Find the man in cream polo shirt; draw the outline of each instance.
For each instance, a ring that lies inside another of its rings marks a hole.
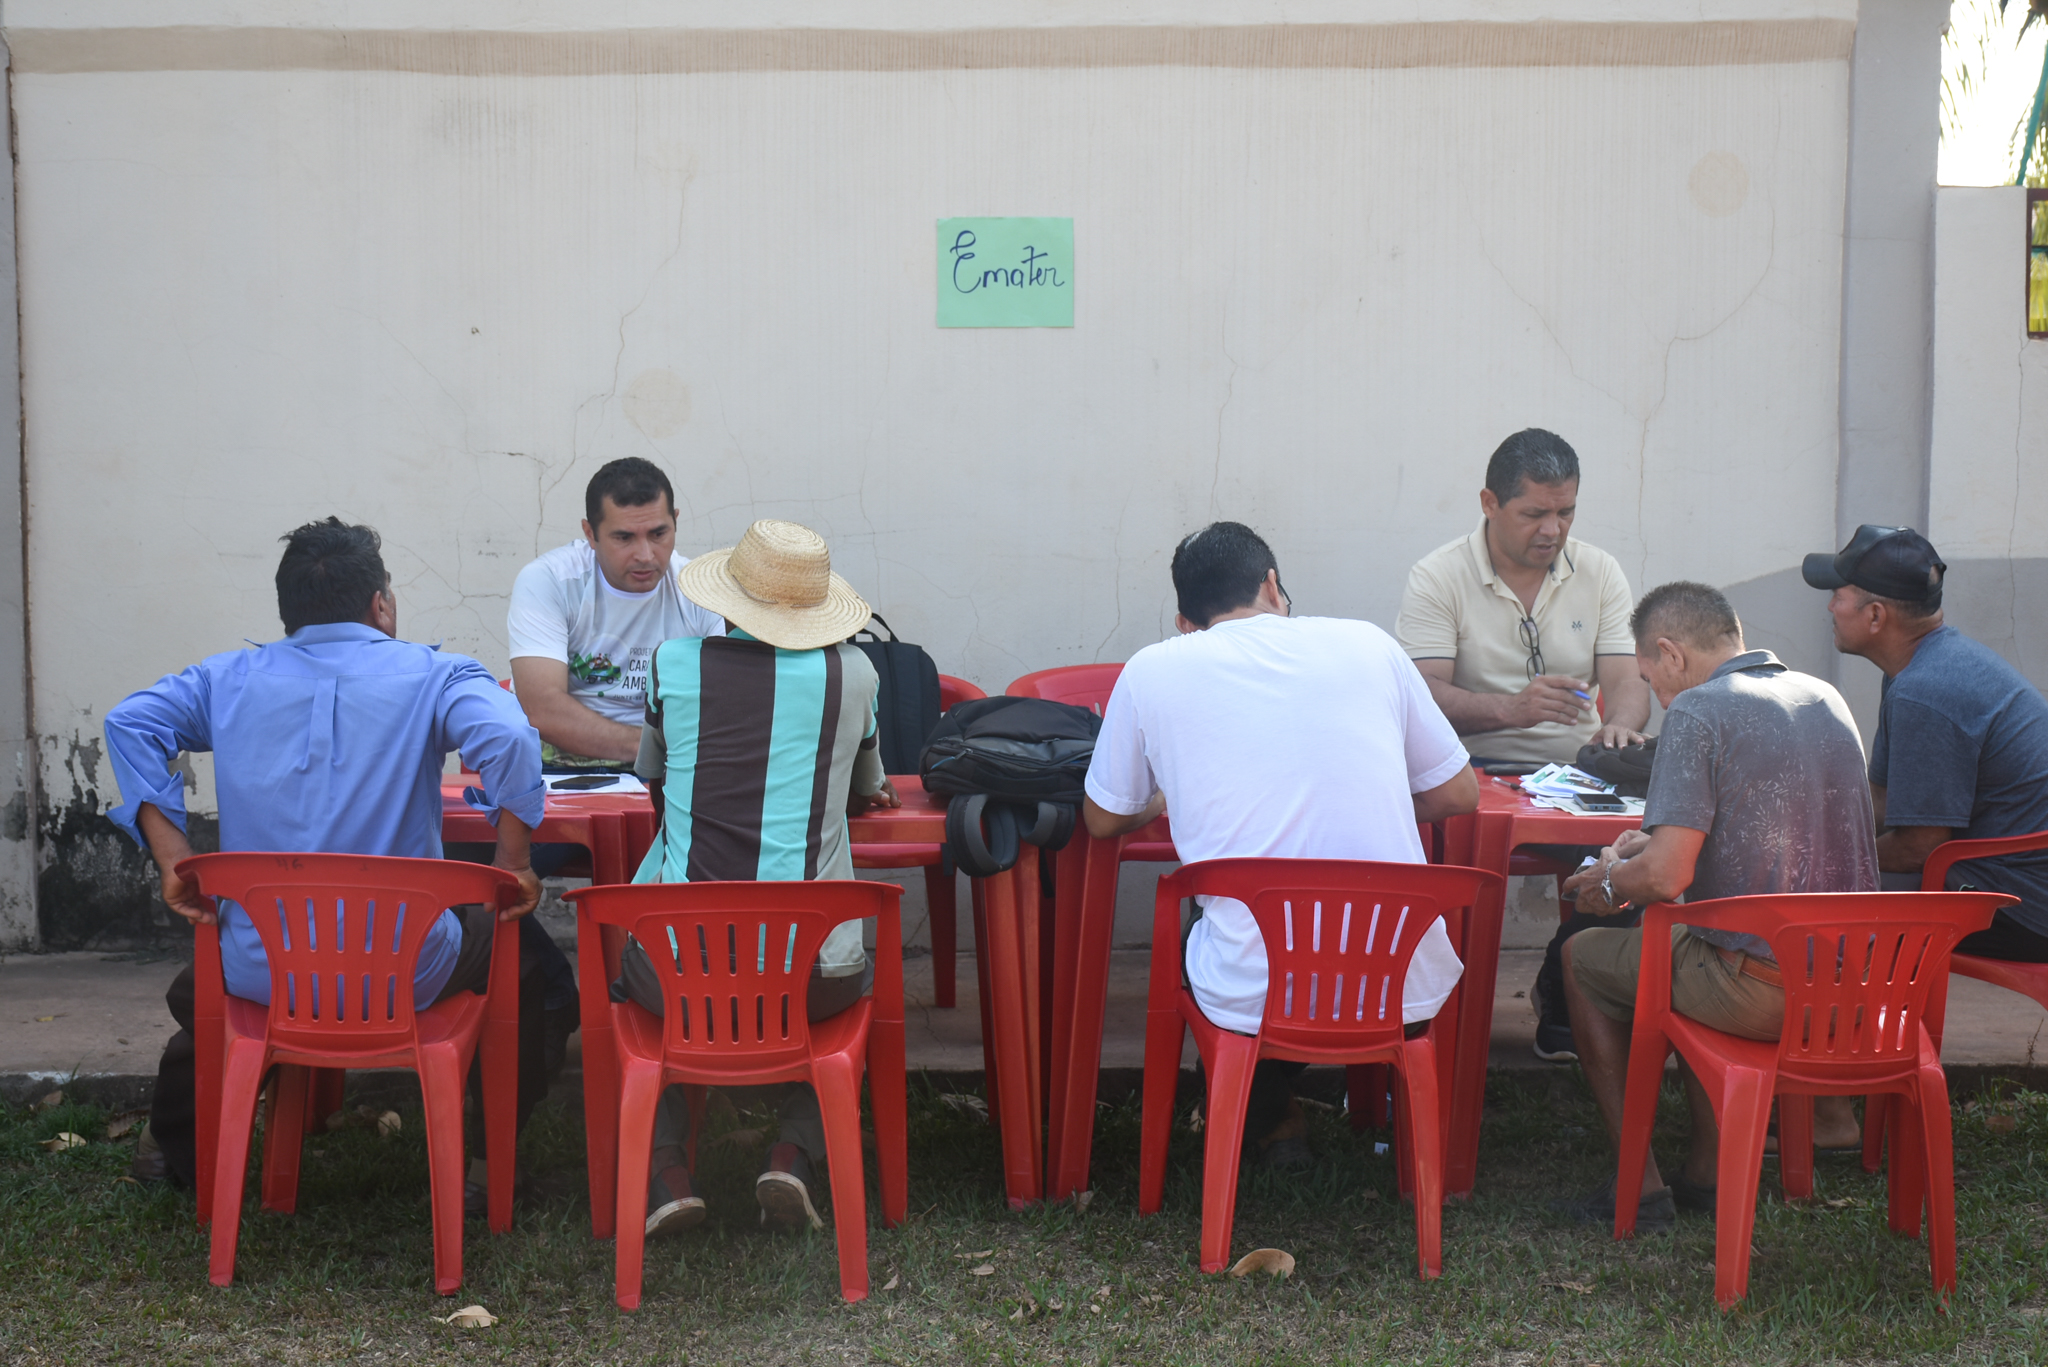
[[[1612,556],[1570,537],[1581,473],[1575,451],[1556,434],[1532,427],[1508,437],[1492,455],[1480,497],[1482,521],[1473,532],[1426,555],[1410,572],[1394,633],[1476,762],[1571,763],[1587,742],[1616,747],[1639,740],[1650,713],[1650,692],[1638,673],[1629,619],[1634,601],[1624,574]],[[1545,1059],[1575,1057],[1562,997],[1561,951],[1564,940],[1581,928],[1575,916],[1565,918],[1551,943],[1533,992],[1539,1018],[1535,1052]]]

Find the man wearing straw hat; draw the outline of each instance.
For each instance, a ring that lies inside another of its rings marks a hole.
[[[794,523],[765,520],[754,522],[736,547],[699,555],[678,574],[682,595],[726,620],[727,635],[667,640],[652,657],[637,772],[652,790],[663,824],[636,881],[847,879],[853,876],[846,818],[849,806],[900,805],[882,770],[877,745],[877,677],[865,654],[843,642],[870,620],[869,606],[831,569],[828,547],[815,532]],[[807,1084],[777,1088],[780,1131],[756,1183],[763,1224],[784,1228],[823,1225],[810,1196],[813,1173],[827,1159],[816,1095]],[[645,1229],[651,1235],[687,1228],[703,1220],[706,1205],[693,1191],[685,1158],[690,1119],[681,1088],[671,1087],[657,1110]],[[873,982],[861,922],[838,926],[821,946],[808,993],[808,1016],[814,1023],[853,1006]],[[645,951],[629,940],[619,984],[629,999],[659,1016],[663,995]]]

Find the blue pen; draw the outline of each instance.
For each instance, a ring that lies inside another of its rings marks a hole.
[[[1573,690],[1574,694],[1583,700],[1590,701],[1591,697],[1590,693],[1582,690]]]

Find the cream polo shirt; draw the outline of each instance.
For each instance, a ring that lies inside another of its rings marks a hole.
[[[1476,693],[1513,694],[1527,686],[1529,653],[1518,628],[1524,614],[1521,601],[1495,573],[1486,543],[1484,517],[1473,534],[1434,550],[1411,568],[1396,624],[1396,638],[1411,660],[1453,659],[1453,685]],[[1569,537],[1539,588],[1532,614],[1538,628],[1545,672],[1595,681],[1595,657],[1636,653],[1628,621],[1634,601],[1624,573],[1611,555]],[[1461,738],[1473,756],[1523,762],[1572,762],[1581,746],[1593,740],[1600,725],[1596,710],[1573,726],[1550,721],[1530,728],[1475,733]]]

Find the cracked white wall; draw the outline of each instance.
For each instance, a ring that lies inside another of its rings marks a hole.
[[[729,544],[755,516],[795,517],[829,536],[839,569],[942,668],[996,690],[1027,669],[1127,655],[1171,629],[1167,558],[1179,535],[1219,515],[1247,520],[1271,536],[1299,610],[1391,622],[1408,564],[1471,527],[1484,458],[1514,428],[1547,425],[1574,442],[1587,468],[1579,532],[1618,555],[1637,589],[1677,575],[1730,583],[1789,568],[1833,536],[1847,63],[1707,67],[1339,70],[1134,69],[532,77],[245,71],[16,74],[35,700],[54,804],[68,800],[60,754],[126,692],[198,657],[277,634],[271,577],[282,531],[330,511],[383,530],[405,631],[506,668],[505,594],[524,560],[575,535],[583,481],[605,459],[644,454],[675,475],[686,550]],[[941,331],[933,325],[933,220],[956,214],[1072,214],[1076,224],[1076,326],[1070,331]]]
[[[2041,610],[2048,587],[2048,340],[2028,339],[2026,312],[2026,190],[2012,188],[1941,188],[1936,197],[1936,277],[1929,536],[1950,566],[1946,599],[1948,620],[1997,648],[2040,685],[2048,685],[2048,619]]]

